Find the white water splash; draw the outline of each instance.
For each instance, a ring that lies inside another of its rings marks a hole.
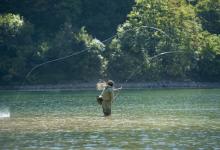
[[[10,112],[8,107],[2,108],[0,106],[0,119],[3,118],[10,118]]]

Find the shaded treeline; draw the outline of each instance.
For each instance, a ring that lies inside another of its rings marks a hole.
[[[17,84],[22,82],[29,71],[36,65],[55,59],[70,55],[87,48],[85,52],[63,60],[47,64],[40,67],[33,71],[26,81],[31,84],[38,84],[97,81],[100,78],[110,78],[122,82],[127,80],[132,81],[198,81],[220,81],[220,39],[219,35],[220,29],[220,0],[205,0],[189,2],[184,0],[148,0],[125,0],[121,1],[115,0],[68,0],[64,1],[50,0],[25,0],[21,1],[13,0],[0,0],[0,85]],[[157,54],[169,52],[170,53],[153,58]],[[107,41],[103,40],[113,36],[115,36]]]

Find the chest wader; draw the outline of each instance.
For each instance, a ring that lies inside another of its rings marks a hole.
[[[110,87],[106,87],[103,91],[101,95],[100,100],[99,98],[97,99],[98,103],[102,105],[103,112],[104,116],[108,116],[111,115],[111,109],[113,97],[113,89]]]

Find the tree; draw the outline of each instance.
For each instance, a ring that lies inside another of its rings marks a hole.
[[[12,38],[14,42],[18,42],[23,46],[14,45],[14,51],[21,51],[20,55],[24,55],[23,59],[24,65],[24,69],[17,72],[20,77],[16,81],[23,80],[28,72],[35,66],[50,60],[65,56],[85,48],[92,48],[94,51],[89,51],[81,56],[67,59],[66,60],[53,63],[37,68],[28,79],[29,83],[47,83],[66,82],[70,80],[89,80],[89,78],[100,77],[100,72],[104,72],[105,63],[100,65],[100,59],[104,59],[100,52],[96,52],[99,48],[100,41],[92,37],[96,37],[103,39],[114,34],[116,26],[125,19],[127,12],[130,10],[133,0],[129,0],[121,2],[115,1],[105,1],[97,0],[92,2],[83,0],[69,0],[65,1],[49,0],[45,1],[41,0],[36,1],[30,0],[19,1],[15,0],[2,0],[0,3],[0,14],[5,14],[9,13],[16,14],[27,24],[25,30],[31,29],[29,30],[26,36],[23,35],[23,31],[19,33],[20,39],[16,38]],[[85,26],[85,31],[88,31],[93,34],[84,33],[89,37],[87,42],[81,39],[81,41],[76,37],[80,31],[82,26]],[[31,40],[25,45],[21,44],[23,38],[28,38]],[[13,83],[15,79],[10,79],[4,83]],[[7,61],[2,60],[2,64],[7,65]],[[7,41],[6,37],[2,37],[3,41]],[[25,49],[29,55],[24,54]],[[10,46],[11,43],[7,45]]]
[[[123,73],[123,80],[127,79],[132,73],[136,72],[137,65],[141,68],[134,74],[133,79],[154,80],[163,80],[161,79],[169,80],[186,79],[188,72],[193,68],[194,55],[198,48],[197,41],[198,41],[197,34],[202,31],[202,29],[196,17],[196,14],[192,6],[188,5],[185,1],[172,1],[164,0],[166,1],[158,0],[137,0],[133,10],[129,13],[127,21],[123,25],[118,28],[118,37],[113,40],[111,45],[112,53],[109,57],[109,74],[116,78],[115,75],[117,76],[117,71],[115,71],[110,67],[120,69]],[[166,55],[153,60],[149,58],[164,52],[173,52],[173,54]],[[155,70],[149,79],[149,71],[152,71],[152,67]],[[121,61],[122,66],[118,67],[118,62]]]
[[[202,22],[203,28],[211,33],[216,34],[220,34],[220,0],[200,0],[196,6],[198,15],[200,18]]]
[[[197,51],[197,64],[193,73],[191,74],[194,74],[194,80],[201,81],[206,81],[219,82],[220,80],[219,75],[220,77],[220,37],[215,35],[213,35],[207,32],[203,32],[201,37],[200,46],[201,44],[201,49]]]
[[[0,3],[0,13],[12,13],[19,14],[24,17],[24,18],[30,22],[35,25],[36,31],[38,31],[37,34],[39,34],[39,32],[45,32],[47,35],[54,36],[54,32],[58,31],[64,23],[68,21],[75,25],[74,27],[78,28],[79,29],[80,28],[76,23],[81,12],[81,0],[67,0],[63,1],[53,0],[36,0],[38,1],[30,0],[25,0],[21,1],[13,0],[7,1],[9,0],[2,0]]]
[[[81,26],[85,26],[89,33],[90,33],[95,37],[102,40],[107,38],[111,36],[115,33],[117,26],[126,20],[126,16],[130,11],[134,3],[134,0],[103,0],[91,0],[93,1],[86,0],[82,0],[82,12],[80,16],[79,22]]]
[[[13,81],[14,82],[21,79],[24,74],[24,73],[28,67],[28,62],[35,52],[33,47],[34,47],[32,39],[33,28],[31,24],[27,22],[19,15],[17,15],[9,13],[10,14],[0,15],[0,83],[3,84],[9,83]]]
[[[85,29],[86,28],[82,28],[79,32],[74,32],[72,28],[71,24],[66,23],[56,35],[53,41],[51,41],[51,47],[48,48],[44,55],[44,62],[52,61],[46,65],[39,68],[32,74],[32,78],[30,78],[31,82],[36,83],[63,83],[73,81],[82,81],[87,82],[91,80],[96,80],[100,78],[102,74],[103,70],[104,59],[101,52],[105,50],[105,45],[98,40],[89,35]],[[60,59],[60,61],[53,61],[57,59]]]

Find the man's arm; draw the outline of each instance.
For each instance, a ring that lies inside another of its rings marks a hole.
[[[113,91],[118,91],[122,89],[122,87],[118,88],[114,88]]]

